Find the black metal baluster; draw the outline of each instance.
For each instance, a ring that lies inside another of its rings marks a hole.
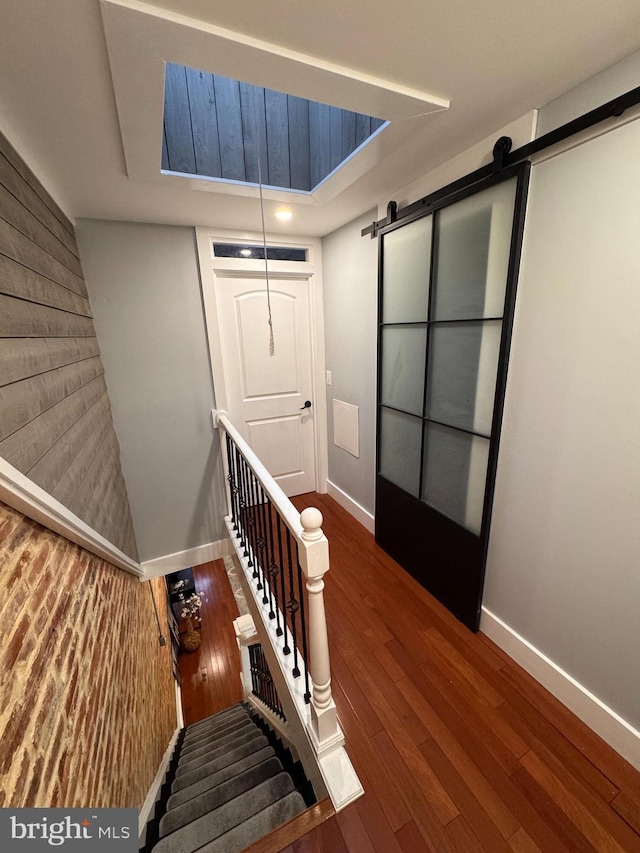
[[[264,552],[264,558],[262,563],[263,575],[265,583],[263,601],[264,604],[269,604],[269,618],[274,620],[275,614],[273,605],[272,578],[270,571],[271,566],[270,543],[268,532],[267,513],[270,513],[271,505],[268,497],[265,493],[262,485],[260,485],[261,501],[261,515],[262,533],[265,544]]]
[[[249,492],[251,504],[250,511],[247,523],[250,534],[250,549],[252,553],[252,560],[247,564],[254,569],[251,577],[258,580],[257,588],[258,590],[262,588],[259,575],[259,568],[257,552],[256,508],[256,492],[255,475],[247,463],[247,471],[249,483]]]
[[[268,539],[269,545],[269,560],[268,567],[271,609],[269,615],[270,618],[276,618],[276,636],[282,636],[282,629],[280,623],[280,605],[278,591],[278,575],[280,571],[280,567],[275,558],[275,545],[273,529],[273,507],[270,500],[267,497],[268,505],[268,527],[269,535]],[[272,606],[275,598],[275,608]]]
[[[270,701],[270,708],[276,715],[283,716],[282,710],[278,694],[265,656],[264,661],[265,671],[269,687]]]
[[[252,679],[252,692],[275,714],[284,720],[287,720],[263,649],[260,643],[249,646],[250,668]]]
[[[264,694],[263,689],[263,674],[261,664],[261,645],[256,645],[255,655],[256,661],[256,677],[257,685],[256,694],[262,699]]]
[[[285,607],[289,613],[291,621],[291,629],[294,660],[294,666],[292,672],[295,678],[301,674],[298,665],[297,632],[297,613],[299,609],[299,603],[295,597],[295,591],[293,575],[293,563],[291,543],[291,534],[288,528],[286,530],[288,563],[289,585],[289,592],[290,598]]]
[[[283,653],[286,655],[290,653],[290,648],[288,642],[288,631],[286,615],[286,599],[285,582],[284,559],[284,555],[282,543],[282,527],[283,523],[278,513],[276,519],[278,543],[278,552],[280,564],[279,568],[280,572],[281,590],[283,613],[283,624],[284,640]]]
[[[227,479],[229,487],[229,497],[231,513],[231,519],[234,531],[238,533],[238,523],[234,494],[235,483],[232,446],[232,442],[228,433],[225,432],[227,457],[227,466],[228,468]]]
[[[267,678],[264,654],[262,647],[261,646],[259,654],[260,663],[262,679],[262,697],[268,707],[271,707],[271,695],[269,679]]]
[[[242,525],[240,501],[241,486],[240,479],[240,473],[238,465],[238,451],[232,439],[231,444],[231,455],[233,475],[232,502],[235,515],[235,524],[236,536],[239,537],[242,545]]]
[[[227,433],[227,456],[229,471],[228,476],[230,491],[232,518],[233,526],[237,538],[239,536],[240,526],[240,521],[238,511],[238,474],[235,462],[235,447],[233,441]]]
[[[269,701],[271,709],[273,710],[276,704],[274,694],[275,694],[275,690],[272,678],[267,678],[269,693]],[[266,666],[266,660],[265,663]]]
[[[272,711],[274,706],[273,697],[273,684],[269,669],[266,660],[263,649],[261,649],[261,661],[264,678],[264,689],[267,705]]]
[[[300,606],[300,618],[302,637],[302,650],[305,672],[305,691],[304,698],[306,703],[310,703],[311,695],[309,681],[309,670],[308,645],[306,623],[306,612],[304,592],[304,585],[303,575],[299,560],[299,554],[298,545],[296,541],[296,560],[298,580],[298,586]]]
[[[253,568],[253,577],[257,577],[256,554],[255,529],[255,520],[254,509],[255,503],[254,494],[253,473],[245,458],[245,464],[248,490],[247,513],[247,529],[249,556],[248,566]]]
[[[258,687],[257,672],[258,674],[256,659],[256,645],[252,645],[247,648],[249,648],[250,664],[250,668],[252,683],[252,690],[257,696]]]
[[[241,541],[241,546],[243,549],[243,556],[249,559],[247,521],[247,508],[248,498],[246,476],[246,469],[245,460],[236,446],[236,460],[240,476],[240,489],[239,508]]]
[[[256,509],[258,537],[259,558],[258,563],[261,574],[263,589],[262,604],[269,604],[268,590],[266,544],[266,521],[264,513],[264,494],[261,483],[256,478],[256,488],[257,502]]]

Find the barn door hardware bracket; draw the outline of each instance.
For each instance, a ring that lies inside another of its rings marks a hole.
[[[390,200],[387,206],[387,214],[384,220],[376,221],[370,227],[370,231],[366,230],[371,234],[371,239],[376,238],[379,229],[388,225],[395,223],[397,219],[398,207],[398,203],[394,200]]]
[[[387,206],[386,224],[391,224],[395,222],[397,218],[398,206],[397,202],[393,200],[390,200]]]
[[[512,141],[511,137],[505,136],[501,136],[494,145],[492,153],[493,157],[492,170],[494,174],[499,173],[507,164],[507,158],[512,148]]]

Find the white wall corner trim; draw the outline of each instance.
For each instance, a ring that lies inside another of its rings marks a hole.
[[[162,758],[162,759],[146,798],[139,812],[139,844],[141,848],[144,845],[146,833],[146,827],[163,781],[176,743],[181,729],[177,727]]]
[[[117,567],[139,576],[143,574],[141,565],[121,551],[40,487],[0,457],[0,500],[23,514]]]
[[[176,571],[222,558],[233,553],[232,545],[229,538],[216,541],[204,544],[193,548],[156,558],[142,563],[143,576],[142,581],[168,574]]]
[[[640,771],[640,733],[597,697],[488,609],[482,606],[480,630],[490,638],[606,742],[636,768]]]
[[[327,491],[329,495],[347,511],[370,532],[374,534],[375,528],[375,519],[374,515],[364,508],[338,486],[330,480],[327,480]]]

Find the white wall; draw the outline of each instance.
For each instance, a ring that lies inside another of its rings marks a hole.
[[[533,167],[504,416],[484,598],[484,605],[635,727],[640,728],[640,570],[640,158],[640,120]]]
[[[527,217],[483,605],[634,728],[640,729],[640,679],[636,676],[640,651],[640,291],[640,119],[627,124],[604,123],[599,135],[533,166]],[[557,100],[539,114],[539,128],[545,131],[638,85],[639,53]],[[635,745],[635,762],[640,761],[640,740]]]
[[[79,219],[76,233],[98,335],[140,555],[143,562],[224,539],[221,461],[218,436],[212,432],[211,413],[214,403],[205,332],[193,229],[186,228]]]
[[[640,79],[640,52],[636,52],[574,89],[551,102],[538,112],[537,136],[540,136],[637,87]]]
[[[377,323],[377,241],[361,237],[359,232],[376,218],[374,210],[327,236],[322,240],[326,367],[332,374],[332,385],[327,387],[329,490],[334,496],[340,498],[331,487],[336,486],[370,515],[374,513],[375,481],[375,422]],[[359,407],[359,458],[334,445],[333,416],[333,398]],[[366,523],[370,520],[360,514],[360,520]]]

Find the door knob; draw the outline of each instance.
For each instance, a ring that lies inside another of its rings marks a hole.
[[[310,400],[306,400],[303,406],[300,410],[303,410],[311,408],[312,404]]]

